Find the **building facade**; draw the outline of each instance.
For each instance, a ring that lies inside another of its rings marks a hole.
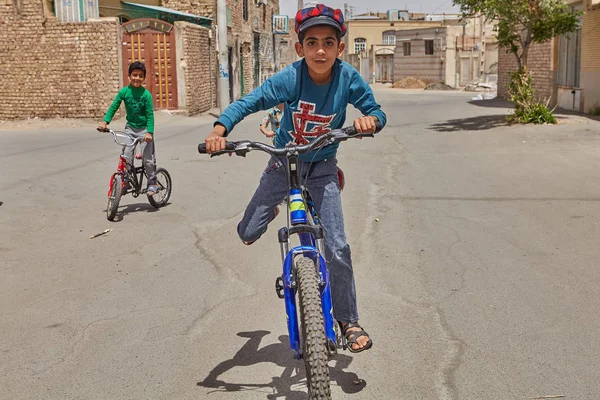
[[[22,0],[0,3],[0,25],[11,28],[0,30],[0,48],[3,58],[0,68],[0,81],[7,94],[0,99],[0,119],[69,117],[101,118],[117,92],[127,81],[126,67],[133,60],[145,61],[148,70],[146,86],[153,94],[156,109],[182,110],[190,114],[203,112],[217,106],[219,73],[216,49],[216,31],[213,26],[216,15],[216,0],[165,0],[162,6],[138,3],[120,2],[120,7],[106,8],[104,1],[98,6],[100,18],[87,17],[83,9],[65,13],[61,5],[82,4],[65,0],[58,4],[48,0]],[[279,13],[278,1],[270,1],[266,4],[255,0],[228,0],[228,33],[230,92],[231,102],[250,91],[279,68],[277,42],[273,35],[272,17]],[[63,22],[65,15],[75,18],[84,17],[83,22]]]
[[[498,52],[497,41],[493,34],[494,24],[486,22],[482,17],[463,19],[459,25],[396,31],[396,44],[394,56],[394,81],[409,77],[420,79],[426,82],[441,82],[456,88],[465,86],[475,82],[497,82]]]
[[[550,105],[581,112],[590,112],[592,108],[600,106],[600,0],[567,0],[566,2],[572,10],[578,10],[585,11],[580,21],[580,27],[575,32],[555,38],[545,43],[533,44],[530,49],[528,57],[528,68],[532,75],[534,87],[537,95],[541,101],[548,101]],[[502,49],[499,58],[499,84],[498,88],[500,96],[507,97],[507,86],[509,82],[509,73],[517,69],[516,59],[513,54]]]
[[[400,10],[390,10],[385,13],[377,13],[360,16],[355,16],[347,22],[348,30],[344,39],[345,47],[343,59],[353,65],[361,74],[366,81],[371,83],[378,82],[393,82],[395,75],[394,70],[395,66],[394,57],[396,49],[397,31],[435,28],[459,23],[457,19],[428,19],[425,14],[415,14]]]

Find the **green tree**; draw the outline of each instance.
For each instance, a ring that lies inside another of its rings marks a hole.
[[[527,68],[529,51],[531,44],[547,42],[556,36],[575,31],[579,25],[580,11],[573,11],[561,0],[453,0],[454,4],[459,6],[464,16],[482,15],[488,20],[497,20],[496,33],[499,45],[514,54],[519,70],[511,75],[511,83],[509,87],[509,94],[515,105],[515,113],[527,111],[522,109],[525,106],[532,105],[539,106],[539,101],[536,105],[533,95],[528,95],[526,99],[518,98],[521,93],[530,93],[530,89],[522,85],[531,85],[531,79]]]

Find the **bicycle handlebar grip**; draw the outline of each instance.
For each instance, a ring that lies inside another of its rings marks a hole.
[[[345,128],[343,128],[344,133],[350,136],[356,135],[357,133],[355,128],[354,125],[352,125]],[[376,121],[375,123],[376,127],[375,133],[377,133],[383,129],[382,125],[380,121]]]
[[[111,129],[107,128],[102,129],[98,127],[97,130],[97,131],[105,133],[108,132],[110,132],[110,130]]]
[[[226,146],[225,151],[234,151],[236,146],[236,143],[232,142],[226,142]],[[206,147],[206,143],[200,143],[198,146],[198,152],[201,154],[207,154]]]

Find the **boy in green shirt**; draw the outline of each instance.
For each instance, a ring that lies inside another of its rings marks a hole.
[[[104,130],[111,121],[122,101],[125,103],[126,115],[126,121],[125,132],[135,137],[143,137],[141,148],[144,168],[148,177],[148,182],[147,195],[153,195],[157,192],[156,179],[156,169],[155,150],[153,138],[154,128],[154,123],[153,102],[151,93],[142,86],[146,76],[146,68],[144,64],[138,60],[129,65],[128,73],[130,84],[119,91],[116,97],[106,113],[104,117],[103,122],[99,125],[99,129]],[[132,164],[134,148],[133,146],[127,146],[125,150],[124,155],[128,162]]]

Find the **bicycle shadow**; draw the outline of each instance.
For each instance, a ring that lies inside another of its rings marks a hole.
[[[306,399],[306,379],[303,361],[295,359],[289,347],[288,336],[284,335],[279,336],[279,343],[272,344],[259,348],[262,338],[272,332],[260,330],[251,332],[238,332],[238,336],[248,338],[248,340],[232,358],[215,366],[204,380],[197,383],[197,386],[216,389],[208,393],[221,392],[234,392],[254,390],[258,391],[267,390],[271,391],[265,397],[270,400],[282,398],[289,400]],[[249,367],[261,363],[272,363],[285,369],[280,376],[272,377],[272,381],[266,384],[248,383],[230,383],[217,379],[223,374],[236,367]],[[352,361],[352,357],[338,353],[330,363],[330,381],[338,386],[346,393],[351,394],[360,392],[366,385],[366,381],[362,380],[354,372],[344,371]]]
[[[113,221],[114,222],[119,222],[123,220],[125,216],[134,213],[143,212],[152,213],[160,211],[160,208],[166,207],[166,206],[170,205],[170,201],[164,206],[159,208],[156,208],[151,205],[147,203],[143,203],[129,204],[124,206],[120,204],[117,214]],[[103,211],[106,212],[106,209]]]

